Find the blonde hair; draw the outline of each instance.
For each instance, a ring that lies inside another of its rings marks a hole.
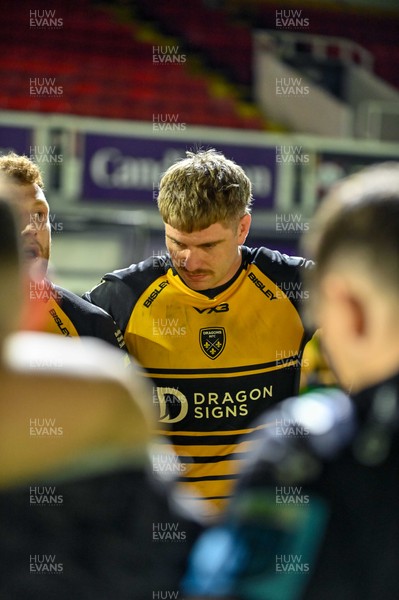
[[[160,182],[158,198],[158,207],[164,222],[179,230],[189,233],[204,229],[217,222],[227,225],[236,221],[246,214],[250,214],[252,201],[252,184],[242,168],[219,152],[211,149],[195,152],[186,152],[186,158],[179,161],[170,167],[163,176]]]
[[[6,155],[0,157],[0,171],[11,178],[16,182],[23,185],[30,184],[37,184],[40,188],[44,189],[44,186],[41,172],[38,166],[26,156],[22,155],[18,155],[13,152],[11,152]]]

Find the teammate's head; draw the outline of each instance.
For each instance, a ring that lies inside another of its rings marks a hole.
[[[50,253],[51,237],[51,230],[49,216],[49,207],[43,191],[43,180],[38,166],[27,157],[18,155],[12,152],[0,158],[0,172],[6,176],[7,182],[8,195],[15,206],[19,217],[19,227],[21,232],[23,256],[25,262],[28,266],[32,279],[40,280],[46,275]]]
[[[239,267],[240,257],[240,245],[244,243],[249,230],[251,219],[250,213],[252,200],[251,183],[241,167],[212,149],[195,153],[187,151],[187,156],[170,167],[161,179],[158,198],[158,206],[165,224],[166,244],[177,272],[187,285],[196,290],[214,288],[228,281]]]
[[[312,308],[318,325],[323,329],[322,338],[331,362],[343,384],[357,390],[377,382],[399,370],[399,163],[386,163],[365,169],[359,173],[345,179],[334,187],[316,214],[311,230],[305,241],[305,252],[312,255],[317,264],[311,275],[312,285]]]
[[[0,278],[3,290],[0,296],[0,345],[6,336],[16,327],[19,320],[22,295],[22,287],[20,279],[20,261],[19,242],[16,224],[16,216],[8,199],[3,200],[4,188],[0,179]]]

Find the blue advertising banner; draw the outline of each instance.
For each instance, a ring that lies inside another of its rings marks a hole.
[[[112,136],[86,133],[84,137],[83,184],[83,200],[92,202],[111,201],[149,205],[154,205],[160,178],[167,168],[179,159],[185,157],[186,150],[195,150],[201,148],[214,148],[243,167],[253,184],[253,193],[257,208],[268,209],[273,208],[276,184],[276,154],[275,147],[254,146],[246,144],[240,145],[212,142],[201,144],[196,140],[188,141],[168,140],[156,138]]]
[[[33,128],[10,126],[0,125],[0,155],[6,154],[10,151],[14,151],[18,154],[24,154],[30,156],[32,143]]]

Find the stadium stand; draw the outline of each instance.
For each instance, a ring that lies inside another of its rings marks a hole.
[[[179,123],[250,129],[282,129],[264,118],[252,100],[252,29],[276,30],[276,12],[281,6],[258,1],[208,2],[193,0],[186,4],[176,0],[146,2],[141,0],[96,5],[72,0],[66,10],[60,0],[53,1],[51,10],[36,9],[26,0],[5,10],[0,26],[1,35],[0,72],[3,83],[0,98],[0,109],[39,111],[101,117],[151,121],[159,114],[177,115]],[[376,74],[399,88],[399,72],[396,67],[399,57],[398,39],[399,25],[397,16],[377,11],[361,12],[331,4],[326,7],[307,6],[300,8],[310,22],[306,33],[346,38],[363,46],[373,54]],[[338,46],[328,47],[328,59],[317,65],[309,47],[305,46],[296,48],[291,64],[308,71],[330,72],[325,81],[319,81],[339,97],[341,81]],[[156,64],[153,57],[157,47],[170,50],[177,48],[182,62]],[[63,21],[61,26],[43,28],[37,25],[40,16],[51,12]],[[43,93],[43,84],[52,87],[52,94]]]
[[[183,53],[181,63],[154,64],[153,55],[159,38],[148,35],[140,23],[130,18],[124,23],[117,23],[110,11],[74,0],[65,9],[61,2],[53,2],[51,10],[63,21],[61,26],[41,28],[35,24],[41,20],[36,16],[51,13],[32,8],[31,3],[24,0],[17,5],[10,6],[3,18],[0,27],[2,42],[0,68],[3,84],[0,94],[0,108],[8,110],[22,110],[77,114],[77,115],[152,121],[154,114],[178,114],[179,123],[264,130],[266,122],[259,112],[249,110],[245,111],[234,98],[211,85],[211,81],[199,73],[190,72]],[[51,88],[49,95],[45,93],[46,86]]]
[[[285,8],[286,12],[300,10],[303,16],[309,20],[309,26],[304,32],[327,36],[338,36],[359,44],[371,52],[374,58],[374,73],[399,89],[399,72],[397,67],[399,59],[399,49],[397,44],[399,37],[399,11],[384,11],[376,6],[363,8],[335,2],[331,2],[326,5],[319,5],[304,3],[295,4],[291,2]],[[226,4],[226,10],[235,17],[244,20],[251,26],[260,29],[276,30],[276,12],[283,9],[282,5],[276,2],[265,2],[257,0],[234,0]],[[331,57],[337,56],[338,47],[331,47],[330,52]],[[302,51],[306,55],[306,47]]]

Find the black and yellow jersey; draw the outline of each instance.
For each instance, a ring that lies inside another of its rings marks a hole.
[[[308,339],[298,309],[298,300],[304,295],[300,277],[301,270],[311,265],[310,261],[263,248],[253,249],[242,247],[242,270],[229,286],[214,297],[193,290],[185,285],[174,269],[168,255],[153,257],[135,265],[105,275],[101,283],[84,297],[108,312],[122,330],[128,350],[144,368],[147,376],[153,380],[153,400],[159,407],[159,431],[173,444],[182,466],[179,481],[186,496],[192,499],[195,505],[205,498],[221,509],[229,496],[242,464],[250,450],[249,442],[238,442],[242,434],[250,433],[253,420],[267,408],[298,392],[300,373],[299,365],[304,346]]]
[[[68,337],[90,336],[104,340],[114,346],[124,350],[126,362],[130,362],[127,353],[122,333],[108,314],[102,309],[87,302],[72,292],[56,285],[45,279],[43,282],[32,284],[30,290],[29,320],[35,329],[48,333],[59,334]]]

